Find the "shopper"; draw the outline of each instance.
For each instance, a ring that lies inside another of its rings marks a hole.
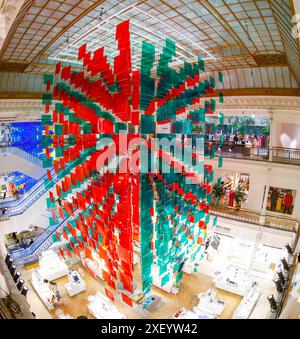
[[[16,243],[18,239],[17,240],[17,236],[16,232],[13,232],[12,234],[12,238],[13,238]]]
[[[238,143],[239,139],[237,132],[234,136],[233,140],[235,145]]]
[[[59,207],[62,207],[62,202],[60,198],[57,199],[57,200]]]
[[[53,290],[58,301],[59,302],[60,302],[62,298],[61,295],[60,291],[57,284],[55,282],[51,282],[49,283],[52,290]]]
[[[284,213],[287,214],[292,214],[293,197],[292,193],[293,192],[289,191],[285,194],[284,201]]]
[[[274,188],[271,194],[271,211],[275,211],[274,212],[276,211],[276,206],[279,195],[278,189],[276,188]]]
[[[245,146],[246,140],[245,142],[245,138],[242,134],[241,139],[241,145],[244,146]]]
[[[228,206],[233,207],[234,203],[235,192],[233,188],[229,191],[229,193]]]
[[[254,136],[253,142],[254,154],[257,155],[258,155],[258,151],[260,144],[258,137],[255,135]]]

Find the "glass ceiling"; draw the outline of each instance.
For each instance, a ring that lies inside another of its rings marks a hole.
[[[64,61],[80,68],[82,66],[77,63],[77,51],[80,46],[87,42],[88,49],[92,51],[104,46],[106,55],[112,64],[117,52],[115,38],[115,25],[130,18],[131,28],[131,46],[133,53],[133,68],[139,68],[141,57],[141,42],[146,41],[156,46],[157,56],[161,53],[166,37],[175,41],[178,51],[173,63],[174,68],[180,67],[184,61],[194,61],[200,56],[206,60],[207,71],[242,69],[251,69],[259,66],[255,59],[255,55],[266,54],[264,55],[286,54],[286,47],[283,41],[278,20],[270,1],[238,0],[209,0],[205,1],[187,0],[150,0],[146,1],[126,0],[119,1],[113,0],[105,0],[98,6],[99,1],[93,0],[66,0],[62,1],[42,0],[35,0],[7,42],[4,51],[0,52],[0,60],[7,60],[13,62],[29,63],[26,72],[31,73],[52,73],[54,68],[54,61]]]

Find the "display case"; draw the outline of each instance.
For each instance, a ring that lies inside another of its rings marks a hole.
[[[33,270],[31,277],[31,283],[33,288],[37,294],[38,296],[49,311],[53,310],[55,308],[54,307],[51,301],[54,295],[53,291],[50,289],[48,284],[44,283],[44,278],[39,275],[38,270]]]
[[[50,281],[52,281],[67,275],[69,274],[69,270],[68,267],[65,262],[62,261],[59,256],[55,251],[51,250],[43,252],[43,253],[39,261],[40,267],[37,271],[38,271],[39,276]]]
[[[253,283],[252,287],[250,289],[247,294],[246,294],[237,308],[234,313],[232,319],[248,319],[250,316],[261,294],[260,290],[257,285],[257,283]]]
[[[216,290],[214,289],[209,289],[207,292],[198,294],[199,302],[196,308],[198,311],[202,311],[210,314],[220,316],[223,312],[225,307],[225,303],[222,301],[216,299]]]
[[[229,265],[228,268],[215,279],[215,287],[226,291],[232,293],[242,296],[245,296],[251,283],[248,278],[247,270],[239,268],[239,267],[231,265]]]
[[[64,285],[65,289],[66,289],[67,293],[70,297],[74,296],[86,290],[86,286],[84,281],[82,279],[77,271],[73,271],[69,275],[68,274],[69,282]]]
[[[118,310],[115,305],[113,305],[111,301],[105,296],[101,293],[97,291],[96,295],[88,297],[88,309],[90,313],[91,314],[97,319],[126,319],[126,316],[120,312]]]

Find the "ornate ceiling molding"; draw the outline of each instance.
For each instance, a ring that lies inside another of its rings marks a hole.
[[[253,113],[262,114],[279,111],[282,112],[289,112],[297,114],[300,114],[300,97],[296,97],[276,96],[255,96],[251,97],[247,96],[240,96],[238,97],[234,96],[232,97],[225,97],[225,104],[217,104],[217,110],[225,113],[230,112],[238,114],[239,111],[241,115],[242,114],[250,110]]]

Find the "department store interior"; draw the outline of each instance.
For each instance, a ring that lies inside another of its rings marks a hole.
[[[300,319],[300,42],[300,1],[260,0],[140,0],[0,0],[0,319],[189,319]]]

